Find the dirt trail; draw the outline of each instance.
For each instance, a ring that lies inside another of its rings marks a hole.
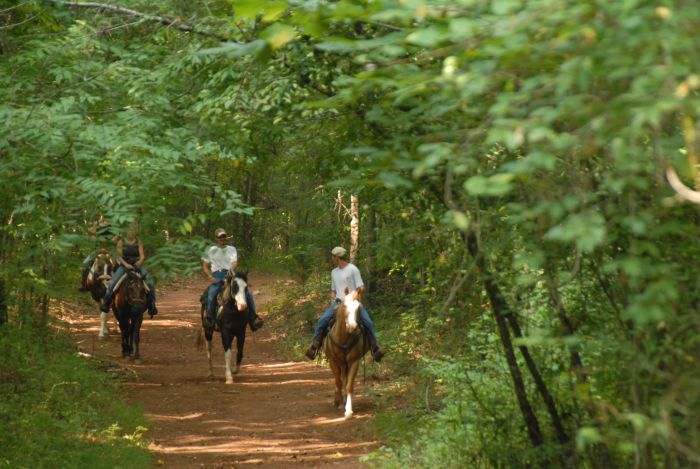
[[[148,435],[153,441],[151,449],[156,455],[159,464],[169,468],[317,467],[330,466],[344,468],[362,467],[358,458],[377,447],[367,434],[366,423],[371,411],[371,401],[363,395],[362,377],[358,377],[356,385],[355,418],[345,422],[341,411],[332,408],[333,382],[329,369],[307,361],[286,361],[276,358],[274,348],[275,336],[268,324],[256,333],[248,332],[243,365],[232,386],[224,383],[223,352],[219,335],[215,334],[213,358],[215,379],[207,379],[207,352],[195,350],[194,336],[199,320],[197,300],[206,283],[200,282],[159,290],[159,314],[154,320],[144,319],[141,346],[143,365],[136,365],[121,358],[119,334],[114,322],[110,320],[110,336],[105,340],[97,340],[99,317],[94,311],[76,312],[70,319],[71,329],[83,350],[128,366],[132,376],[123,386],[128,400],[142,405],[151,422]],[[282,281],[273,276],[253,272],[249,277],[260,315],[269,324],[268,306]]]

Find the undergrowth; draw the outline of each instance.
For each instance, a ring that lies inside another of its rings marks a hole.
[[[45,327],[40,330],[19,327],[11,323],[0,326],[0,454],[0,467],[25,468],[67,468],[112,467],[147,468],[152,462],[143,434],[147,430],[142,410],[128,406],[119,399],[117,388],[107,375],[94,368],[79,355],[69,338],[62,332]]]

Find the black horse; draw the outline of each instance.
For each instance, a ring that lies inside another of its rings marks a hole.
[[[141,363],[139,344],[140,342],[140,330],[143,320],[143,314],[147,307],[147,299],[148,295],[147,288],[142,277],[137,271],[131,270],[127,270],[122,280],[114,299],[113,306],[113,310],[121,331],[122,345],[122,357],[128,357],[134,360],[137,365]]]
[[[197,342],[198,349],[200,348],[204,338],[206,338],[209,369],[208,377],[214,377],[211,357],[213,333],[216,329],[221,333],[222,343],[225,354],[225,376],[227,385],[233,383],[233,375],[238,373],[242,361],[248,318],[248,307],[245,295],[247,287],[247,275],[243,273],[236,273],[233,277],[227,278],[218,297],[219,302],[215,321],[210,320],[206,313],[206,307],[207,289],[200,299],[201,305],[201,316],[202,324]],[[237,340],[237,352],[235,369],[231,371],[231,349],[234,336]]]

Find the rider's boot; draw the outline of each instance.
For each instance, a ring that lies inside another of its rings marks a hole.
[[[254,332],[261,328],[263,324],[263,320],[258,316],[256,314],[255,317],[250,323],[250,327],[253,332]]]
[[[305,353],[306,357],[312,360],[315,358],[322,344],[326,334],[326,330],[324,328],[318,336],[314,336],[312,343]]]
[[[79,291],[84,292],[88,291],[87,282],[88,275],[90,270],[90,266],[83,268],[81,278],[81,284],[79,288]]]
[[[374,361],[379,363],[385,354],[385,353],[381,347],[377,343],[376,338],[373,334],[369,333],[370,350]]]
[[[152,289],[151,291],[148,298],[148,311],[151,318],[152,318],[159,313],[158,312],[155,301],[153,291]],[[150,286],[151,289],[155,287],[151,286]]]

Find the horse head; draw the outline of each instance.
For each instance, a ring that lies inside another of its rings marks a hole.
[[[140,273],[131,270],[127,270],[127,274],[129,278],[125,287],[125,291],[126,297],[132,306],[145,307],[147,302],[147,293],[143,278]]]
[[[247,286],[247,275],[244,273],[236,273],[234,276],[227,280],[227,285],[224,292],[224,302],[227,303],[231,301],[235,304],[235,306],[238,311],[244,311],[248,308],[245,293]]]
[[[343,300],[343,304],[345,311],[345,321],[348,332],[352,333],[357,329],[358,325],[357,317],[360,306],[359,300],[360,296],[359,292],[355,291],[348,293],[348,289],[346,287],[346,294]]]

